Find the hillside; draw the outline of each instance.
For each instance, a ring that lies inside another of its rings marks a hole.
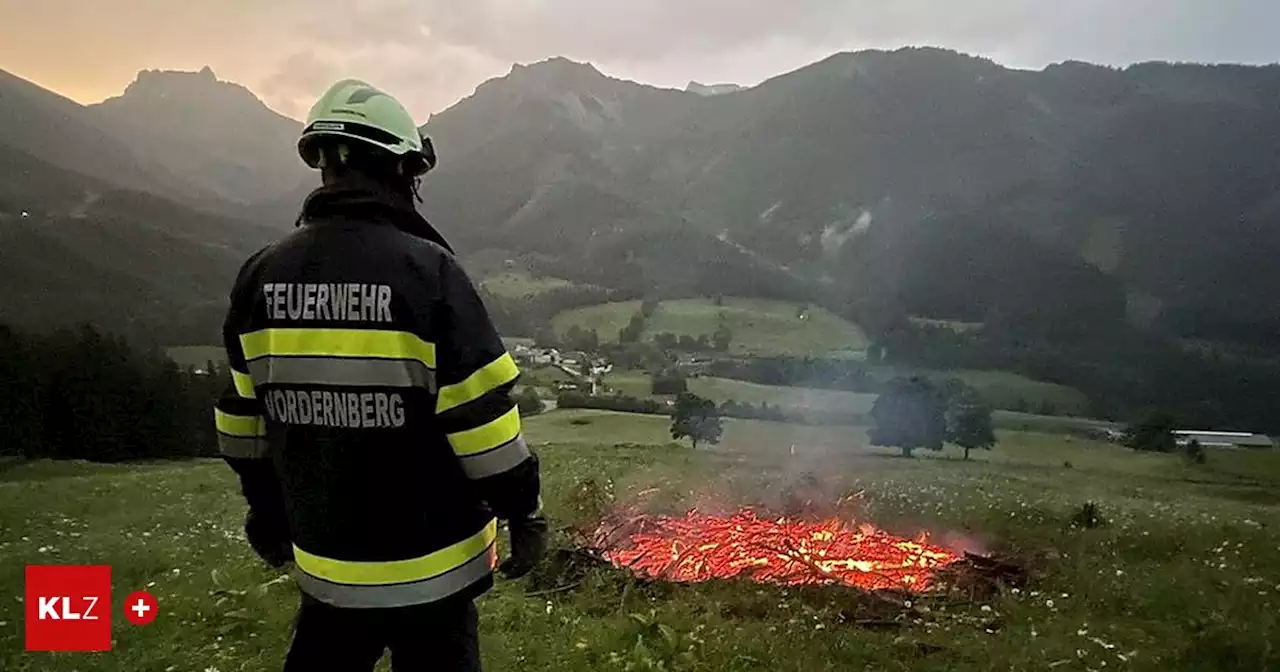
[[[214,192],[218,197],[236,203],[249,203],[272,199],[299,186],[310,174],[297,156],[295,146],[302,125],[267,108],[253,93],[239,85],[221,80],[207,67],[199,72],[143,71],[123,94],[88,108],[89,114],[111,133],[179,178]]]
[[[551,277],[633,298],[679,299],[723,295],[815,304],[862,326],[900,364],[936,369],[1006,370],[1084,391],[1103,413],[1129,415],[1151,406],[1167,407],[1194,424],[1275,428],[1268,401],[1280,394],[1274,334],[1280,333],[1280,303],[1270,299],[1280,275],[1280,68],[1146,63],[1119,69],[1067,62],[1036,71],[1005,68],[989,60],[937,49],[842,53],[744,90],[707,95],[622,81],[565,58],[518,66],[426,123],[442,161],[424,185],[424,211],[465,257],[484,251],[535,277]],[[52,207],[70,212],[111,189],[156,193],[178,210],[154,220],[155,203],[121,205],[146,234],[129,251],[94,258],[83,274],[122,306],[121,315],[152,315],[153,296],[137,287],[137,267],[181,276],[174,286],[188,285],[186,253],[158,254],[144,264],[130,257],[181,238],[200,250],[247,244],[234,219],[287,231],[314,176],[300,172],[287,138],[296,128],[242,88],[201,72],[145,74],[121,97],[90,110],[11,76],[0,76],[0,150],[93,179]],[[547,304],[520,315],[522,299],[511,297],[501,322],[527,336],[546,324]],[[984,324],[971,334],[925,334],[929,320]],[[23,245],[58,255],[67,232],[57,229]],[[200,274],[220,253],[191,252],[191,273]],[[1211,343],[1221,359],[1182,346],[1187,339]],[[233,222],[172,232],[174,222]],[[607,299],[572,297],[565,308]],[[777,338],[750,347],[783,350]]]
[[[160,165],[105,128],[86,108],[73,101],[6,72],[0,69],[0,152],[18,152],[35,158],[54,167],[92,177],[116,188],[124,188],[195,199],[206,194],[198,185],[172,177]]]
[[[824,310],[797,304],[773,301],[727,298],[720,307],[710,300],[685,300],[663,301],[648,321],[641,339],[650,341],[658,333],[708,337],[717,329],[721,314],[733,334],[731,354],[784,355],[805,355],[860,354],[867,344],[866,337],[858,327]],[[612,303],[569,311],[556,316],[553,322],[556,331],[562,335],[572,326],[597,331],[602,342],[616,342],[620,331],[640,308],[640,301]]]
[[[576,287],[574,283],[560,278],[548,277],[535,277],[526,273],[514,272],[506,272],[482,277],[480,284],[483,289],[496,296],[514,300],[527,299],[551,291]]]
[[[240,263],[272,238],[270,231],[253,225],[194,211],[157,196],[118,189],[99,180],[60,169],[17,151],[0,149],[0,172],[9,177],[0,183],[0,323],[27,328],[47,328],[91,322],[112,330],[162,343],[215,342],[225,309],[225,297]]]
[[[464,246],[504,247],[514,254],[557,249],[595,282],[619,285],[636,275],[684,289],[705,278],[693,268],[668,281],[669,266],[595,264],[600,238],[626,241],[627,259],[678,257],[696,230],[715,239],[708,249],[752,260],[751,268],[724,281],[755,284],[757,292],[802,291],[838,302],[879,302],[922,317],[981,321],[992,315],[1050,333],[1085,316],[1101,330],[1136,324],[1248,340],[1266,326],[1280,327],[1280,305],[1258,306],[1259,289],[1280,280],[1272,260],[1280,250],[1280,170],[1272,159],[1280,150],[1280,69],[1145,64],[1121,70],[1069,63],[1037,71],[1010,70],[989,61],[932,48],[839,55],[744,91],[712,96],[656,88],[609,78],[590,66],[559,59],[514,69],[426,124],[445,158],[426,190],[429,208]],[[1210,280],[1188,268],[1223,268]]]
[[[488,248],[536,265],[540,275],[673,298],[718,294],[815,301],[866,320],[870,307],[889,314],[984,322],[1053,336],[1086,325],[1095,335],[1133,326],[1216,340],[1251,341],[1280,330],[1280,304],[1256,299],[1280,280],[1272,260],[1280,253],[1280,143],[1280,68],[1144,64],[1118,70],[1068,62],[1038,71],[1012,70],[987,60],[935,49],[840,54],[744,91],[666,90],[608,77],[592,66],[559,58],[514,69],[426,123],[443,160],[424,188],[427,213],[464,254]],[[0,144],[117,187],[151,191],[214,211],[286,228],[313,177],[299,165],[291,145],[298,124],[273,112],[244,87],[221,81],[208,69],[195,73],[144,71],[123,95],[87,109],[8,74],[0,77]]]

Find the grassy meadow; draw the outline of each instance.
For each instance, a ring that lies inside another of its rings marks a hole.
[[[868,414],[878,395],[835,390],[758,384],[732,379],[713,377],[698,377],[687,379],[690,392],[719,403],[730,400],[756,405],[763,403],[790,409],[801,409],[822,413]],[[994,408],[1009,407],[1011,399],[1028,401],[1033,408],[1049,403],[1057,413],[1082,413],[1088,401],[1074,389],[1033,380],[1014,374],[980,371],[960,371],[956,372],[935,372],[925,374],[940,379],[953,375],[979,390]],[[997,411],[993,418],[1000,427],[1033,431],[1068,432],[1081,430],[1116,427],[1116,424],[1067,415],[1049,416],[1009,411]],[[604,376],[603,382],[611,389],[625,395],[642,398],[652,396],[652,377],[647,373],[635,371],[617,371]],[[1002,389],[993,388],[990,381],[999,381]],[[898,374],[885,372],[886,379]]]
[[[766,300],[726,298],[721,307],[706,299],[663,301],[648,322],[641,338],[647,341],[662,332],[691,336],[710,335],[716,330],[721,313],[734,335],[729,353],[743,355],[810,355],[859,354],[868,346],[866,337],[859,327],[821,308],[807,308],[803,320],[799,314],[802,309],[798,304]],[[569,311],[556,316],[553,323],[557,333],[564,334],[572,326],[596,330],[603,342],[616,342],[619,332],[639,309],[641,301],[610,303]]]
[[[671,510],[768,504],[800,483],[823,498],[858,492],[862,518],[904,535],[930,530],[935,541],[996,553],[1029,569],[1028,584],[976,599],[927,598],[887,608],[838,588],[797,590],[739,582],[676,586],[635,581],[616,569],[590,569],[570,582],[548,570],[529,581],[503,582],[481,601],[484,659],[490,670],[1280,670],[1280,453],[1211,452],[1208,465],[1191,466],[1176,456],[1135,454],[1111,445],[1044,433],[1000,432],[1001,445],[964,463],[955,449],[907,460],[866,444],[864,428],[808,427],[729,420],[722,445],[697,452],[670,442],[664,417],[564,410],[528,420],[526,432],[543,457],[546,503],[558,530],[592,519],[583,491],[626,501],[653,501]],[[0,669],[8,671],[85,670],[224,672],[279,669],[297,593],[290,580],[258,563],[241,536],[243,506],[232,474],[218,461],[113,466],[46,462],[0,464],[0,594]],[[117,612],[115,650],[102,654],[23,654],[22,650],[22,575],[27,563],[112,563],[116,605],[130,591],[145,587],[158,596],[161,617],[147,628],[131,628]],[[1073,514],[1087,502],[1096,503],[1105,523],[1091,530],[1071,525]]]
[[[1089,400],[1082,392],[1070,387],[1032,379],[1013,372],[984,370],[965,370],[943,371],[915,369],[887,366],[880,369],[880,375],[885,378],[903,375],[920,374],[938,381],[950,378],[956,378],[978,391],[993,407],[1001,409],[1014,409],[1020,405],[1025,405],[1025,410],[1033,413],[1050,408],[1050,415],[1083,415],[1089,412]]]
[[[499,297],[518,300],[534,297],[541,294],[556,290],[578,286],[574,283],[560,278],[550,277],[538,277],[522,272],[506,272],[484,277],[480,283],[483,289]]]
[[[765,403],[774,406],[830,413],[864,414],[870,411],[877,395],[855,393],[846,391],[766,385],[731,379],[712,377],[687,378],[688,391],[721,404],[729,400],[755,405]],[[651,396],[652,386],[651,375],[640,372],[625,371],[604,376],[604,384],[623,394],[642,398]]]

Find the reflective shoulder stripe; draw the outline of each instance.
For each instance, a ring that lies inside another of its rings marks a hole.
[[[446,435],[454,451],[459,456],[466,456],[485,452],[503,445],[515,439],[521,433],[521,421],[518,407],[513,406],[511,410],[495,420],[476,428]]]
[[[497,564],[496,544],[491,543],[484,552],[452,570],[442,575],[416,582],[386,585],[347,585],[330,582],[310,575],[297,569],[294,573],[301,590],[316,599],[334,606],[351,609],[400,607],[437,602],[459,593],[474,585],[486,580],[491,580],[492,573]]]
[[[505,353],[500,357],[476,371],[462,382],[441,387],[438,398],[436,412],[442,413],[475,400],[496,389],[515,380],[519,375],[519,369],[509,353]]]
[[[233,381],[236,392],[241,397],[249,399],[255,399],[256,395],[254,381],[251,375],[237,371],[232,367],[231,372]]]
[[[250,361],[268,356],[329,357],[354,357],[416,360],[433,369],[437,366],[435,345],[407,332],[396,331],[346,329],[267,329],[242,335],[240,339],[246,359]]]
[[[234,415],[215,408],[214,412],[215,418],[215,426],[218,432],[233,437],[249,438],[265,436],[265,420],[260,416],[255,415],[251,416]]]
[[[299,569],[312,577],[332,583],[353,586],[384,586],[419,582],[446,575],[450,572],[487,553],[497,538],[496,520],[491,519],[479,532],[450,546],[421,557],[397,561],[375,562],[346,561],[322,557],[307,552],[294,545],[295,561]]]
[[[259,459],[267,456],[268,450],[267,442],[263,438],[251,437],[236,437],[218,433],[218,443],[220,454],[228,458]]]
[[[461,465],[468,478],[475,480],[491,477],[504,473],[518,466],[530,457],[530,453],[522,435],[497,448],[481,453],[461,457]]]

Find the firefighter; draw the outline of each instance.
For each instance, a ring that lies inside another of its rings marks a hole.
[[[435,152],[398,101],[363,81],[344,80],[331,87],[311,110],[297,148],[306,164],[321,171],[323,185],[304,200],[296,232],[255,254],[242,267],[231,294],[223,335],[233,383],[214,411],[222,455],[237,474],[249,508],[244,527],[251,546],[272,567],[292,563],[302,595],[285,671],[371,670],[388,649],[394,670],[480,670],[475,599],[492,586],[494,566],[509,579],[528,574],[544,552],[546,527],[541,508],[538,460],[525,443],[517,408],[510,394],[520,372],[500,339],[473,285],[443,237],[415,210],[418,182],[436,164]],[[510,556],[497,566],[497,518],[507,522]]]

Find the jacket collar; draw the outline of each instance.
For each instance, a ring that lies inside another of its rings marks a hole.
[[[296,225],[300,226],[337,218],[389,223],[404,232],[434,242],[450,252],[455,252],[441,234],[418,212],[412,199],[408,196],[397,193],[364,176],[352,175],[332,184],[323,186],[312,192],[304,202]]]

